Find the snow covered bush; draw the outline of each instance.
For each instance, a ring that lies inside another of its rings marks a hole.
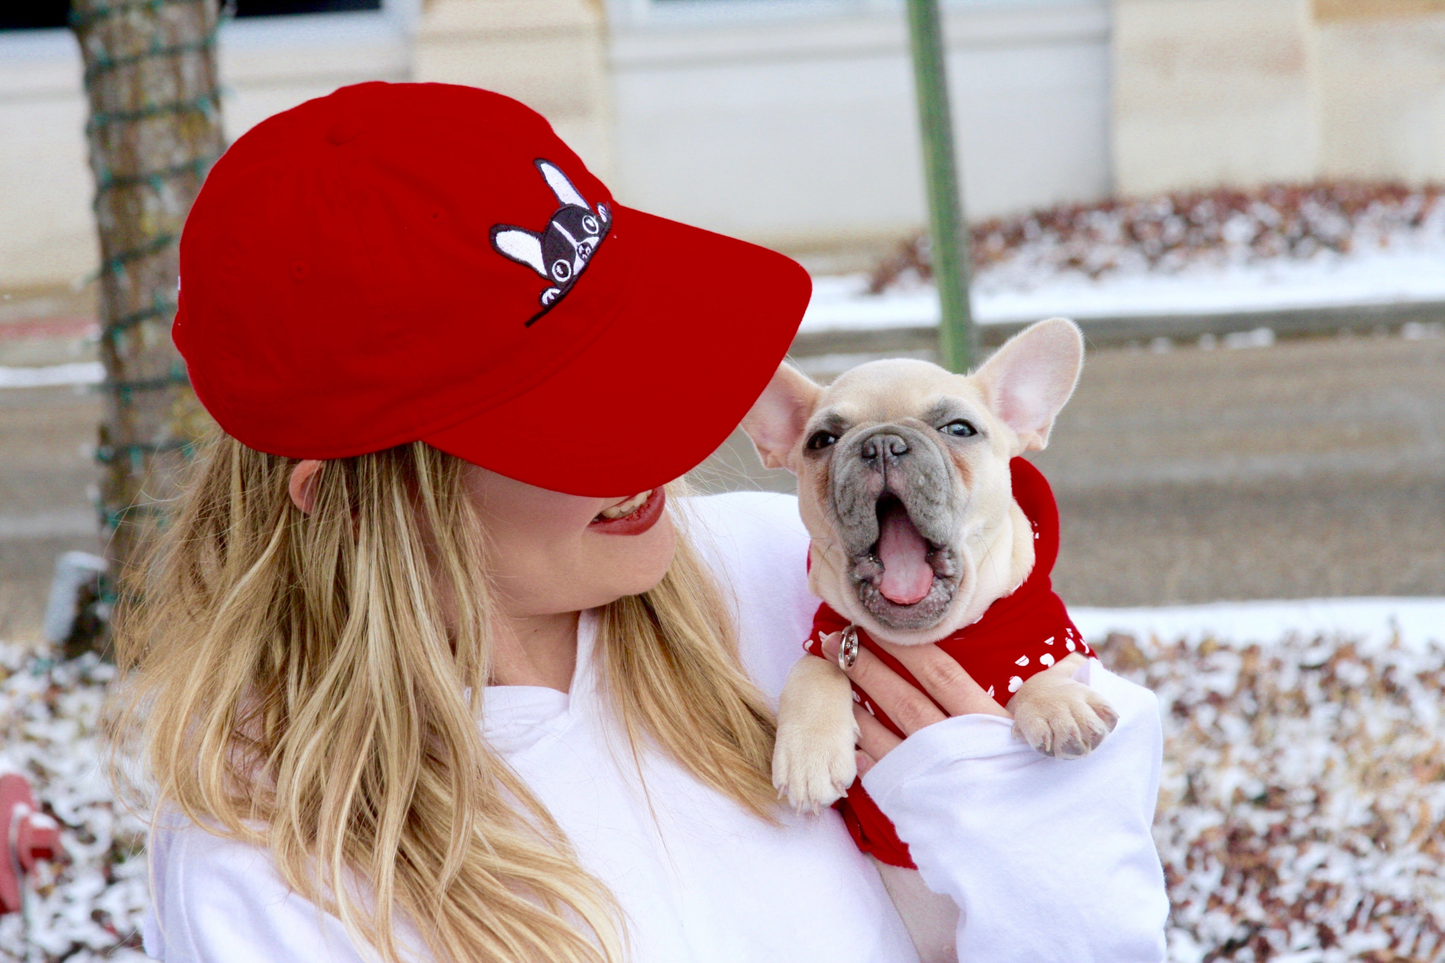
[[[1283,258],[1299,259],[1418,244],[1445,245],[1445,188],[1438,185],[1415,189],[1392,183],[1325,182],[1305,185],[1273,185],[1254,191],[1179,192],[1152,198],[1111,200],[1085,205],[1065,205],[974,225],[971,232],[973,260],[981,281],[992,287],[1025,286],[1040,278],[1073,271],[1095,279],[1114,272],[1176,271],[1201,263],[1229,265]],[[868,290],[876,294],[901,281],[931,278],[927,237],[919,236],[905,242],[873,272]]]

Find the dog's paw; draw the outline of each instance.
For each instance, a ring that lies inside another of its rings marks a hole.
[[[1043,691],[1015,700],[1010,706],[1014,713],[1014,733],[1038,751],[1059,759],[1076,759],[1085,756],[1098,747],[1118,723],[1118,715],[1111,705],[1085,684],[1069,679],[1056,679]]]
[[[773,783],[781,798],[785,795],[796,811],[818,813],[842,797],[853,782],[857,774],[855,748],[858,732],[850,714],[846,725],[834,727],[835,731],[828,733],[800,725],[779,725],[773,760]]]

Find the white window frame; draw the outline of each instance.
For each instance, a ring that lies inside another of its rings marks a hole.
[[[372,11],[343,11],[251,17],[228,20],[222,23],[221,32],[224,44],[267,46],[280,42],[286,44],[318,44],[341,43],[410,35],[420,14],[421,0],[382,0],[381,9]]]
[[[752,20],[822,18],[853,14],[900,14],[905,0],[604,0],[610,23],[618,27],[671,26],[716,23],[733,23]],[[1087,3],[1091,0],[939,0],[945,8],[1032,6],[1050,6],[1062,4]]]
[[[338,40],[345,41],[411,34],[420,13],[421,0],[382,0],[381,10],[371,11],[346,11],[257,17],[224,21],[220,30],[225,43],[266,45],[280,40],[305,43]],[[68,27],[0,31],[0,59],[9,64],[25,60],[45,62],[79,60],[76,42]]]

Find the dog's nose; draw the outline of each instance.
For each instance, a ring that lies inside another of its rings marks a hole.
[[[864,440],[860,447],[860,456],[867,462],[874,465],[897,460],[909,452],[910,447],[906,440],[899,435],[885,432],[876,434]]]

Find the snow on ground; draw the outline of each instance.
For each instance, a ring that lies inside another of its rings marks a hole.
[[[972,232],[976,267],[972,293],[973,316],[982,323],[1028,321],[1058,315],[1084,320],[1101,317],[1166,316],[1445,300],[1445,196],[1439,188],[1412,190],[1389,184],[1327,183],[1297,186],[1271,186],[1252,192],[1216,191],[1058,207],[976,226]],[[804,331],[935,325],[940,314],[925,239],[912,239],[868,275],[819,278],[803,327]]]
[[[50,866],[36,878],[27,912],[0,917],[0,957],[30,963],[87,963],[98,960],[144,961],[136,934],[149,896],[143,847],[145,824],[118,804],[103,770],[96,721],[113,668],[91,657],[59,662],[26,646],[0,645],[0,766],[20,771],[30,779],[42,807],[63,825],[62,844],[72,860],[68,865]]]
[[[1229,960],[1245,963],[1409,963],[1445,957],[1445,603],[1445,599],[1341,599],[1128,609],[1075,608],[1071,613],[1109,665],[1158,693],[1167,741],[1156,833],[1173,903],[1169,935],[1171,963]],[[73,863],[42,877],[28,920],[16,915],[0,919],[0,957],[31,961],[141,960],[134,935],[146,902],[143,824],[116,804],[101,770],[95,720],[111,670],[89,658],[66,663],[14,646],[0,646],[0,761],[28,773],[46,810],[59,818]]]
[[[1102,642],[1110,633],[1117,632],[1145,640],[1152,638],[1166,641],[1187,640],[1194,645],[1209,638],[1237,643],[1272,643],[1290,636],[1340,635],[1371,645],[1399,643],[1417,648],[1431,642],[1445,645],[1445,598],[1405,598],[1371,597],[1273,601],[1223,602],[1183,606],[1116,608],[1069,607],[1071,616],[1087,640]]]
[[[1074,271],[1041,276],[1029,285],[1009,286],[984,271],[976,280],[971,297],[975,320],[982,324],[1037,320],[1057,316],[1071,317],[1087,325],[1088,318],[1206,314],[1299,308],[1445,301],[1445,243],[1434,251],[1385,251],[1354,255],[1322,254],[1310,260],[1231,265],[1195,265],[1176,273],[1122,272],[1094,279]],[[876,296],[867,293],[869,278],[861,274],[815,278],[814,296],[802,324],[802,331],[852,330],[936,325],[940,317],[936,288],[921,282],[900,285]]]
[[[1445,599],[1339,599],[1296,602],[1254,602],[1147,609],[1071,609],[1071,613],[1107,664],[1157,693],[1167,742],[1156,831],[1173,907],[1169,931],[1170,963],[1226,960],[1285,963],[1410,963],[1445,957],[1445,732],[1441,728],[1445,690]]]
[[[1409,963],[1440,959],[1445,950],[1445,752],[1440,727],[1445,688],[1445,649],[1437,644],[1364,648],[1339,635],[1300,636],[1263,647],[1213,641],[1139,646],[1119,635],[1106,644],[1101,657],[1159,695],[1167,744],[1155,831],[1173,904],[1168,935],[1170,963],[1206,963],[1213,960],[1287,963]]]
[[[30,388],[66,385],[85,385],[102,383],[105,375],[103,365],[99,362],[76,362],[56,365],[29,367],[0,367],[0,388]]]

